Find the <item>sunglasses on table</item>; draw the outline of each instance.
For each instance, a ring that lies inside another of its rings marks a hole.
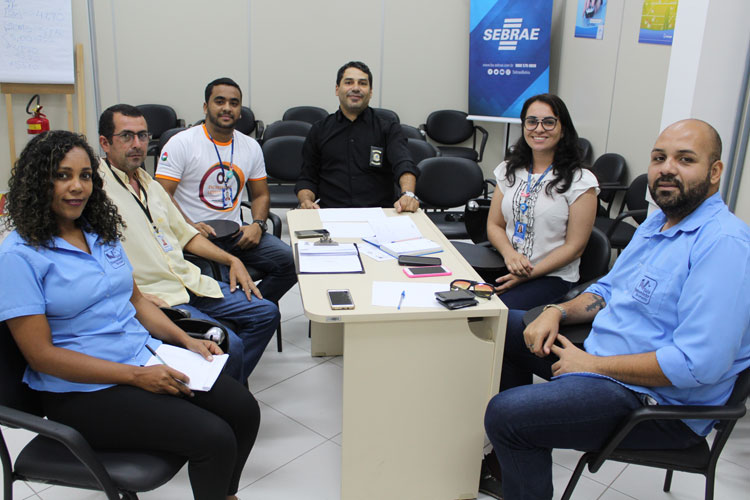
[[[462,279],[455,279],[450,284],[450,290],[467,290],[482,298],[491,298],[495,292],[494,287],[492,284]]]

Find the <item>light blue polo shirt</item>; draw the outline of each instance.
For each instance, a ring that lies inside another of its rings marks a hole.
[[[81,251],[60,238],[55,238],[51,247],[34,247],[27,245],[16,231],[9,234],[0,247],[0,321],[17,317],[42,314],[46,315],[52,334],[52,342],[56,346],[110,361],[133,365],[144,365],[151,355],[145,347],[147,343],[155,350],[162,342],[153,338],[135,318],[135,309],[130,301],[133,288],[132,268],[120,243],[100,245],[98,235],[84,232],[91,254]],[[113,386],[110,384],[90,384],[71,382],[27,368],[23,379],[32,389],[51,392],[94,391]]]
[[[585,291],[604,297],[607,306],[596,315],[591,332],[584,345],[587,352],[600,356],[641,353],[655,351],[660,368],[673,385],[665,387],[643,387],[624,384],[635,391],[650,395],[660,404],[701,405],[720,405],[726,402],[732,390],[738,373],[750,365],[750,228],[730,212],[717,192],[677,225],[662,232],[667,217],[659,210],[646,219],[606,276]],[[693,421],[685,421],[697,434],[706,435],[713,425],[710,421]]]

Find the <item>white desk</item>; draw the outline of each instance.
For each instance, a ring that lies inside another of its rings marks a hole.
[[[342,500],[422,499],[429,500],[471,499],[476,497],[484,439],[483,418],[487,402],[498,391],[507,312],[500,299],[481,300],[478,306],[452,311],[446,309],[381,307],[371,305],[372,281],[409,281],[395,260],[378,262],[362,254],[365,274],[318,275],[308,274],[298,275],[305,314],[313,323],[313,355],[339,354],[343,338],[344,370],[343,399]],[[418,278],[422,282],[448,283],[455,278],[481,279],[421,211],[411,215],[424,236],[442,244],[444,251],[436,255],[453,274],[445,277]],[[316,210],[292,210],[286,214],[294,245],[293,230],[322,227]],[[332,288],[350,288],[355,304],[355,310],[331,311],[325,290]]]

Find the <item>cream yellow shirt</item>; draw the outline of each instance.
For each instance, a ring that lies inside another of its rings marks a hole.
[[[157,237],[146,215],[135,199],[136,193],[129,183],[125,173],[113,167],[112,170],[103,159],[99,169],[108,196],[112,199],[127,226],[123,231],[122,244],[134,269],[135,281],[142,292],[157,296],[172,306],[187,303],[189,299],[187,289],[197,295],[219,298],[224,297],[217,282],[201,273],[198,267],[184,259],[182,249],[199,232],[186,222],[164,189],[146,173],[139,169],[136,175],[142,187],[139,199],[149,210],[154,223],[169,247],[165,249]],[[125,186],[121,185],[112,175],[117,175]]]

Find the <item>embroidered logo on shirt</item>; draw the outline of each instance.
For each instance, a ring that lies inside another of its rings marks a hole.
[[[122,253],[122,250],[118,248],[111,248],[104,251],[104,254],[110,264],[116,269],[123,266],[125,263]]]
[[[649,304],[652,296],[658,284],[655,280],[646,276],[643,276],[638,283],[635,288],[633,292],[632,297],[636,300],[644,304]]]
[[[370,161],[369,165],[372,167],[382,167],[382,161],[383,149],[375,146],[371,146],[370,151]]]

